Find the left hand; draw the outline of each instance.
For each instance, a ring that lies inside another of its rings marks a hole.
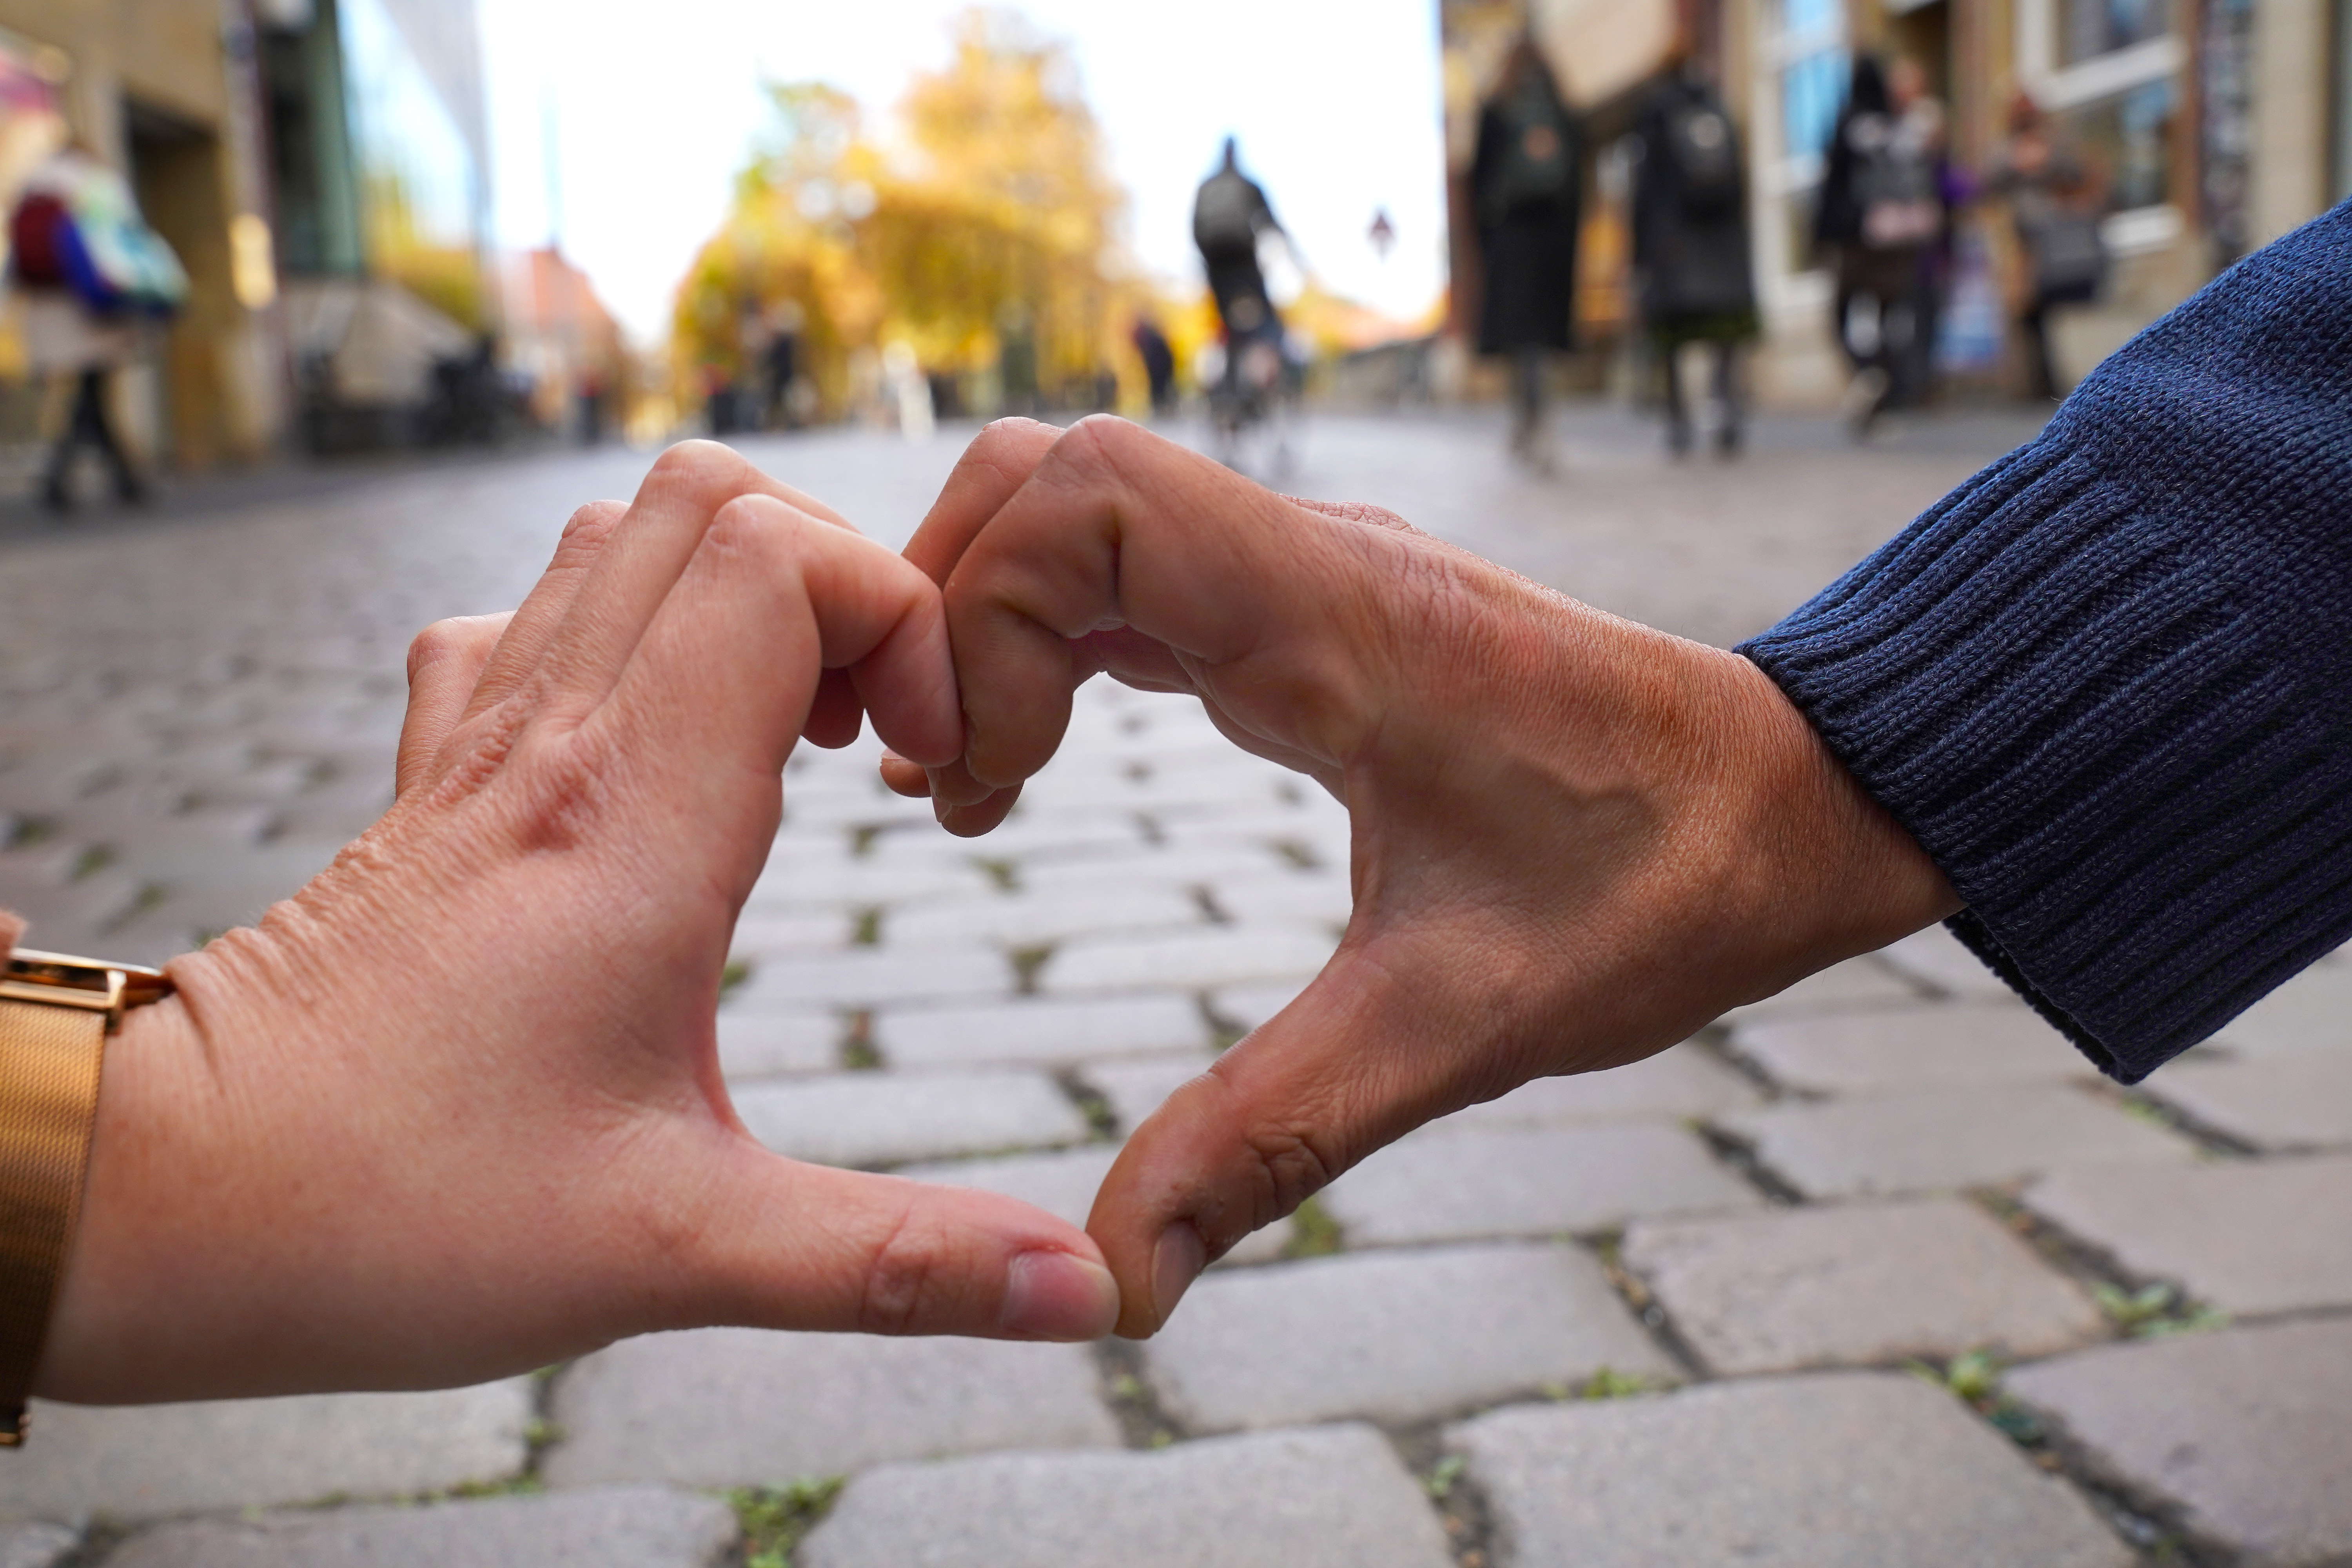
[[[397,805],[319,878],[260,922],[171,964],[178,996],[132,1014],[109,1047],[84,1205],[36,1391],[55,1399],[111,1403],[465,1383],[538,1367],[636,1332],[699,1325],[1083,1340],[1109,1330],[1117,1298],[1097,1247],[1077,1229],[1007,1197],[796,1163],[761,1148],[735,1116],[716,1061],[713,1016],[733,923],[778,828],[782,763],[805,730],[838,743],[856,734],[860,703],[900,752],[944,763],[961,749],[953,679],[936,591],[919,572],[720,447],[695,443],[662,457],[631,505],[592,506],[574,518],[549,573],[516,615],[436,626],[414,647]]]

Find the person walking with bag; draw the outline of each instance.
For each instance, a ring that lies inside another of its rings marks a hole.
[[[2030,395],[2035,401],[2053,402],[2061,395],[2048,342],[2048,321],[2054,309],[2094,300],[2105,279],[2107,258],[2100,228],[2100,193],[2096,180],[2075,150],[2057,135],[2042,109],[2029,95],[2020,93],[2010,111],[2010,135],[1987,186],[1991,193],[2007,195],[2024,268],[2017,321],[2024,342]]]
[[[1668,446],[1676,457],[1689,451],[1695,436],[1679,363],[1684,345],[1703,342],[1714,351],[1713,386],[1721,414],[1715,438],[1717,452],[1730,456],[1741,446],[1743,414],[1738,365],[1740,347],[1759,333],[1751,269],[1747,204],[1738,138],[1722,101],[1695,58],[1688,54],[1651,89],[1636,119],[1633,250],[1642,316],[1664,367]]]
[[[1913,394],[1911,371],[1920,361],[1927,310],[1922,309],[1927,254],[1941,242],[1947,217],[1934,158],[1941,132],[1941,115],[1924,96],[1924,79],[1914,66],[1891,71],[1865,54],[1855,58],[1848,99],[1831,140],[1822,195],[1815,216],[1814,242],[1836,258],[1835,321],[1841,343],[1856,373],[1847,400],[1856,438],[1866,437],[1882,414]]]
[[[1481,111],[1470,182],[1484,265],[1484,289],[1479,334],[1480,353],[1511,356],[1514,372],[1513,454],[1541,471],[1549,471],[1549,458],[1544,428],[1545,375],[1549,355],[1571,347],[1580,214],[1579,131],[1543,58],[1531,40],[1523,37],[1509,54],[1492,96]]]
[[[79,142],[52,157],[31,175],[9,221],[12,270],[19,289],[21,322],[28,357],[37,372],[74,377],[75,390],[68,424],[51,451],[44,479],[43,500],[55,512],[72,510],[72,467],[82,447],[90,446],[110,470],[117,498],[127,505],[143,500],[147,488],[111,423],[106,397],[109,374],[136,357],[141,321],[169,316],[185,297],[188,280],[170,248],[142,219],[128,182]]]

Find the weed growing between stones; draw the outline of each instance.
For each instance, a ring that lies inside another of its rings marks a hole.
[[[2001,1363],[1990,1351],[1979,1348],[1963,1352],[1940,1367],[1925,1360],[1907,1361],[1905,1370],[1956,1396],[2014,1442],[2030,1448],[2040,1446],[2047,1436],[2042,1423],[2033,1412],[2000,1390]]]
[[[886,1066],[875,1043],[872,1010],[860,1009],[845,1014],[844,1033],[839,1047],[839,1059],[844,1071],[879,1071]]]
[[[2133,1338],[2152,1339],[2225,1328],[2231,1322],[2228,1314],[2210,1305],[2190,1302],[2172,1285],[2159,1281],[2131,1291],[2105,1282],[2093,1285],[2093,1297],[2116,1327]]]
[[[1020,890],[1019,868],[1012,859],[976,857],[971,860],[974,867],[989,879],[997,892],[1013,895]]]
[[[739,1488],[727,1495],[742,1531],[742,1568],[790,1568],[793,1551],[829,1510],[846,1481],[845,1477],[823,1479],[800,1478],[781,1488]]]
[[[1091,1085],[1074,1073],[1056,1074],[1056,1085],[1085,1118],[1093,1137],[1100,1142],[1116,1139],[1118,1131],[1117,1118],[1108,1099]]]
[[[1345,1239],[1340,1225],[1323,1206],[1317,1196],[1308,1196],[1292,1215],[1293,1234],[1281,1253],[1285,1261],[1333,1255],[1342,1250]]]
[[[1013,948],[1007,956],[1014,971],[1017,994],[1025,996],[1037,995],[1039,974],[1055,952],[1055,943]]]
[[[738,956],[730,956],[722,970],[719,994],[722,1001],[751,980],[756,970],[756,965],[752,961]]]
[[[856,946],[873,947],[880,944],[884,911],[879,908],[869,907],[857,910],[854,914],[851,944]]]

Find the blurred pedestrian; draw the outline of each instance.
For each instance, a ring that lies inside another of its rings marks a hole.
[[[2030,395],[2039,401],[2055,400],[2060,391],[2048,341],[2048,321],[2053,310],[2094,300],[2105,276],[2107,257],[2100,227],[2102,195],[2095,175],[2071,142],[2062,137],[2032,98],[2021,91],[2012,102],[2009,118],[2010,134],[1987,184],[1990,193],[2007,195],[2023,263],[2016,318],[2024,342]]]
[[[1192,230],[1218,311],[1233,348],[1229,360],[1238,361],[1243,343],[1279,336],[1280,325],[1268,293],[1258,250],[1265,237],[1285,235],[1262,188],[1240,171],[1236,141],[1229,136],[1223,144],[1220,166],[1197,190]]]
[[[1470,180],[1484,269],[1479,344],[1481,353],[1510,356],[1514,378],[1512,452],[1539,469],[1549,470],[1549,458],[1544,422],[1545,382],[1549,356],[1572,346],[1580,200],[1579,130],[1532,38],[1522,37],[1507,56],[1493,93],[1481,110]]]
[[[1941,109],[1926,97],[1924,74],[1906,60],[1891,72],[1868,54],[1855,58],[1847,101],[1832,132],[1814,231],[1815,243],[1836,258],[1835,321],[1842,346],[1854,370],[1846,406],[1857,437],[1866,436],[1885,410],[1919,394],[1914,382],[1927,342],[1923,294],[1927,254],[1941,242],[1946,216],[1935,162],[1941,138]]]
[[[1686,53],[1644,98],[1635,121],[1633,254],[1643,320],[1664,366],[1668,447],[1678,456],[1689,451],[1695,436],[1679,364],[1685,346],[1700,342],[1713,351],[1713,389],[1720,410],[1715,445],[1726,456],[1740,448],[1743,414],[1738,364],[1741,347],[1759,331],[1750,262],[1747,198],[1738,139],[1727,110],[1696,58]]]
[[[128,181],[78,141],[51,157],[32,174],[10,217],[11,269],[19,295],[21,330],[27,356],[37,374],[71,378],[74,391],[67,423],[50,454],[44,479],[44,503],[60,514],[73,509],[72,471],[82,447],[91,447],[110,471],[117,498],[126,504],[144,500],[147,487],[113,425],[107,399],[110,374],[137,357],[141,321],[171,313],[185,295],[186,279],[170,247],[142,220]]]
[[[788,428],[798,422],[791,396],[799,370],[799,343],[806,322],[806,311],[797,300],[787,299],[778,303],[768,315],[769,332],[764,353],[766,422],[772,428]]]
[[[1146,373],[1151,408],[1154,416],[1166,416],[1175,410],[1175,362],[1172,348],[1156,322],[1146,314],[1137,318],[1129,335]]]

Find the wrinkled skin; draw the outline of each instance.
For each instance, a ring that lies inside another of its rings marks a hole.
[[[1154,1333],[1202,1267],[1371,1152],[1427,1121],[1542,1076],[1609,1068],[1664,1049],[1725,1011],[1954,912],[1958,900],[1916,844],[1865,795],[1769,679],[1742,658],[1620,621],[1427,536],[1378,509],[1285,499],[1124,422],[1097,417],[1065,432],[1014,421],[992,426],[974,444],[907,553],[943,588],[967,726],[963,756],[946,766],[885,761],[893,788],[929,795],[950,832],[984,834],[1059,744],[1076,686],[1102,671],[1136,687],[1192,694],[1235,744],[1309,775],[1349,808],[1354,911],[1337,955],[1301,997],[1171,1097],[1129,1140],[1098,1195],[1088,1224],[1121,1287],[1120,1334]]]
[[[689,445],[662,458],[634,500],[583,510],[534,595],[513,616],[441,624],[416,641],[395,808],[293,900],[172,967],[179,996],[132,1015],[109,1049],[84,1206],[37,1386],[48,1396],[99,1403],[457,1384],[540,1366],[632,1333],[703,1324],[1081,1340],[1109,1330],[1117,1300],[1099,1253],[1084,1233],[1011,1199],[795,1163],[760,1148],[733,1113],[716,1061],[713,1013],[733,923],[778,827],[782,763],[801,736],[842,744],[868,708],[881,734],[908,757],[945,763],[962,744],[939,595],[921,573],[719,446]]]

